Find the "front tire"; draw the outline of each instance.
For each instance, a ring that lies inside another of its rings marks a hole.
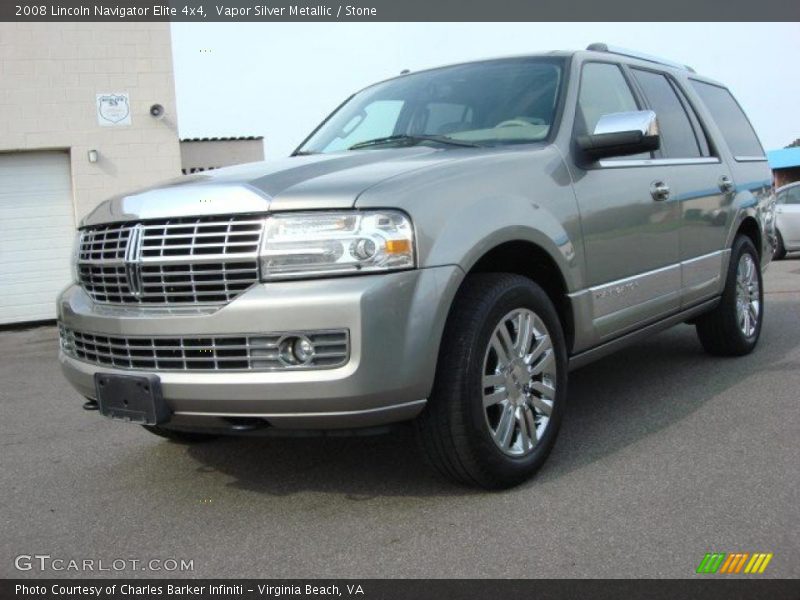
[[[725,286],[720,302],[715,309],[699,318],[696,324],[697,334],[704,349],[710,354],[720,356],[741,356],[750,353],[755,347],[759,338],[763,320],[763,284],[759,256],[751,240],[745,236],[738,236],[735,240],[732,248]]]
[[[556,310],[544,290],[529,279],[515,274],[494,273],[469,275],[461,288],[447,321],[442,341],[433,392],[425,410],[416,421],[418,437],[424,453],[434,468],[447,477],[458,482],[490,489],[508,488],[527,480],[541,467],[554,445],[564,408],[567,384],[567,356],[565,340]]]
[[[779,260],[784,259],[787,253],[780,231],[776,231],[776,246],[775,250],[773,254],[773,260]]]

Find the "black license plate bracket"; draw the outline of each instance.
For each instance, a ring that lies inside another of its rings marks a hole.
[[[171,412],[163,397],[159,378],[154,375],[122,375],[102,373],[95,373],[94,377],[97,401],[100,413],[112,419],[145,425],[156,425],[169,420]]]

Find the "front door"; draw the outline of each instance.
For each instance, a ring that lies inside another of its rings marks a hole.
[[[592,314],[596,342],[601,342],[619,335],[644,323],[678,310],[680,306],[681,275],[679,254],[680,204],[671,201],[666,190],[674,173],[667,165],[648,154],[604,160],[575,170],[575,189],[580,210],[585,252],[587,280],[592,298]],[[576,118],[576,135],[593,131],[598,120],[605,114],[634,111],[644,108],[635,95],[621,67],[613,63],[589,62],[583,64]]]

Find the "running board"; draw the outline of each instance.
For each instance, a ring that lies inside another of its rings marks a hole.
[[[569,371],[577,369],[615,352],[624,347],[637,342],[649,336],[698,316],[714,308],[719,302],[721,298],[717,297],[661,320],[590,349],[572,356],[569,362]]]

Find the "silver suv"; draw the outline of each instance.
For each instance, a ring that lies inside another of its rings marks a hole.
[[[568,371],[678,322],[694,322],[703,348],[715,355],[742,355],[754,350],[763,322],[762,270],[773,254],[771,177],[764,153],[749,121],[727,89],[684,66],[598,44],[582,52],[561,52],[460,64],[405,75],[367,87],[344,102],[286,159],[203,173],[102,203],[81,222],[75,253],[75,282],[58,299],[62,367],[70,383],[104,416],[140,424],[157,435],[188,442],[223,434],[382,430],[394,423],[413,420],[425,455],[440,472],[460,482],[491,488],[512,486],[534,474],[552,449],[566,405]]]

